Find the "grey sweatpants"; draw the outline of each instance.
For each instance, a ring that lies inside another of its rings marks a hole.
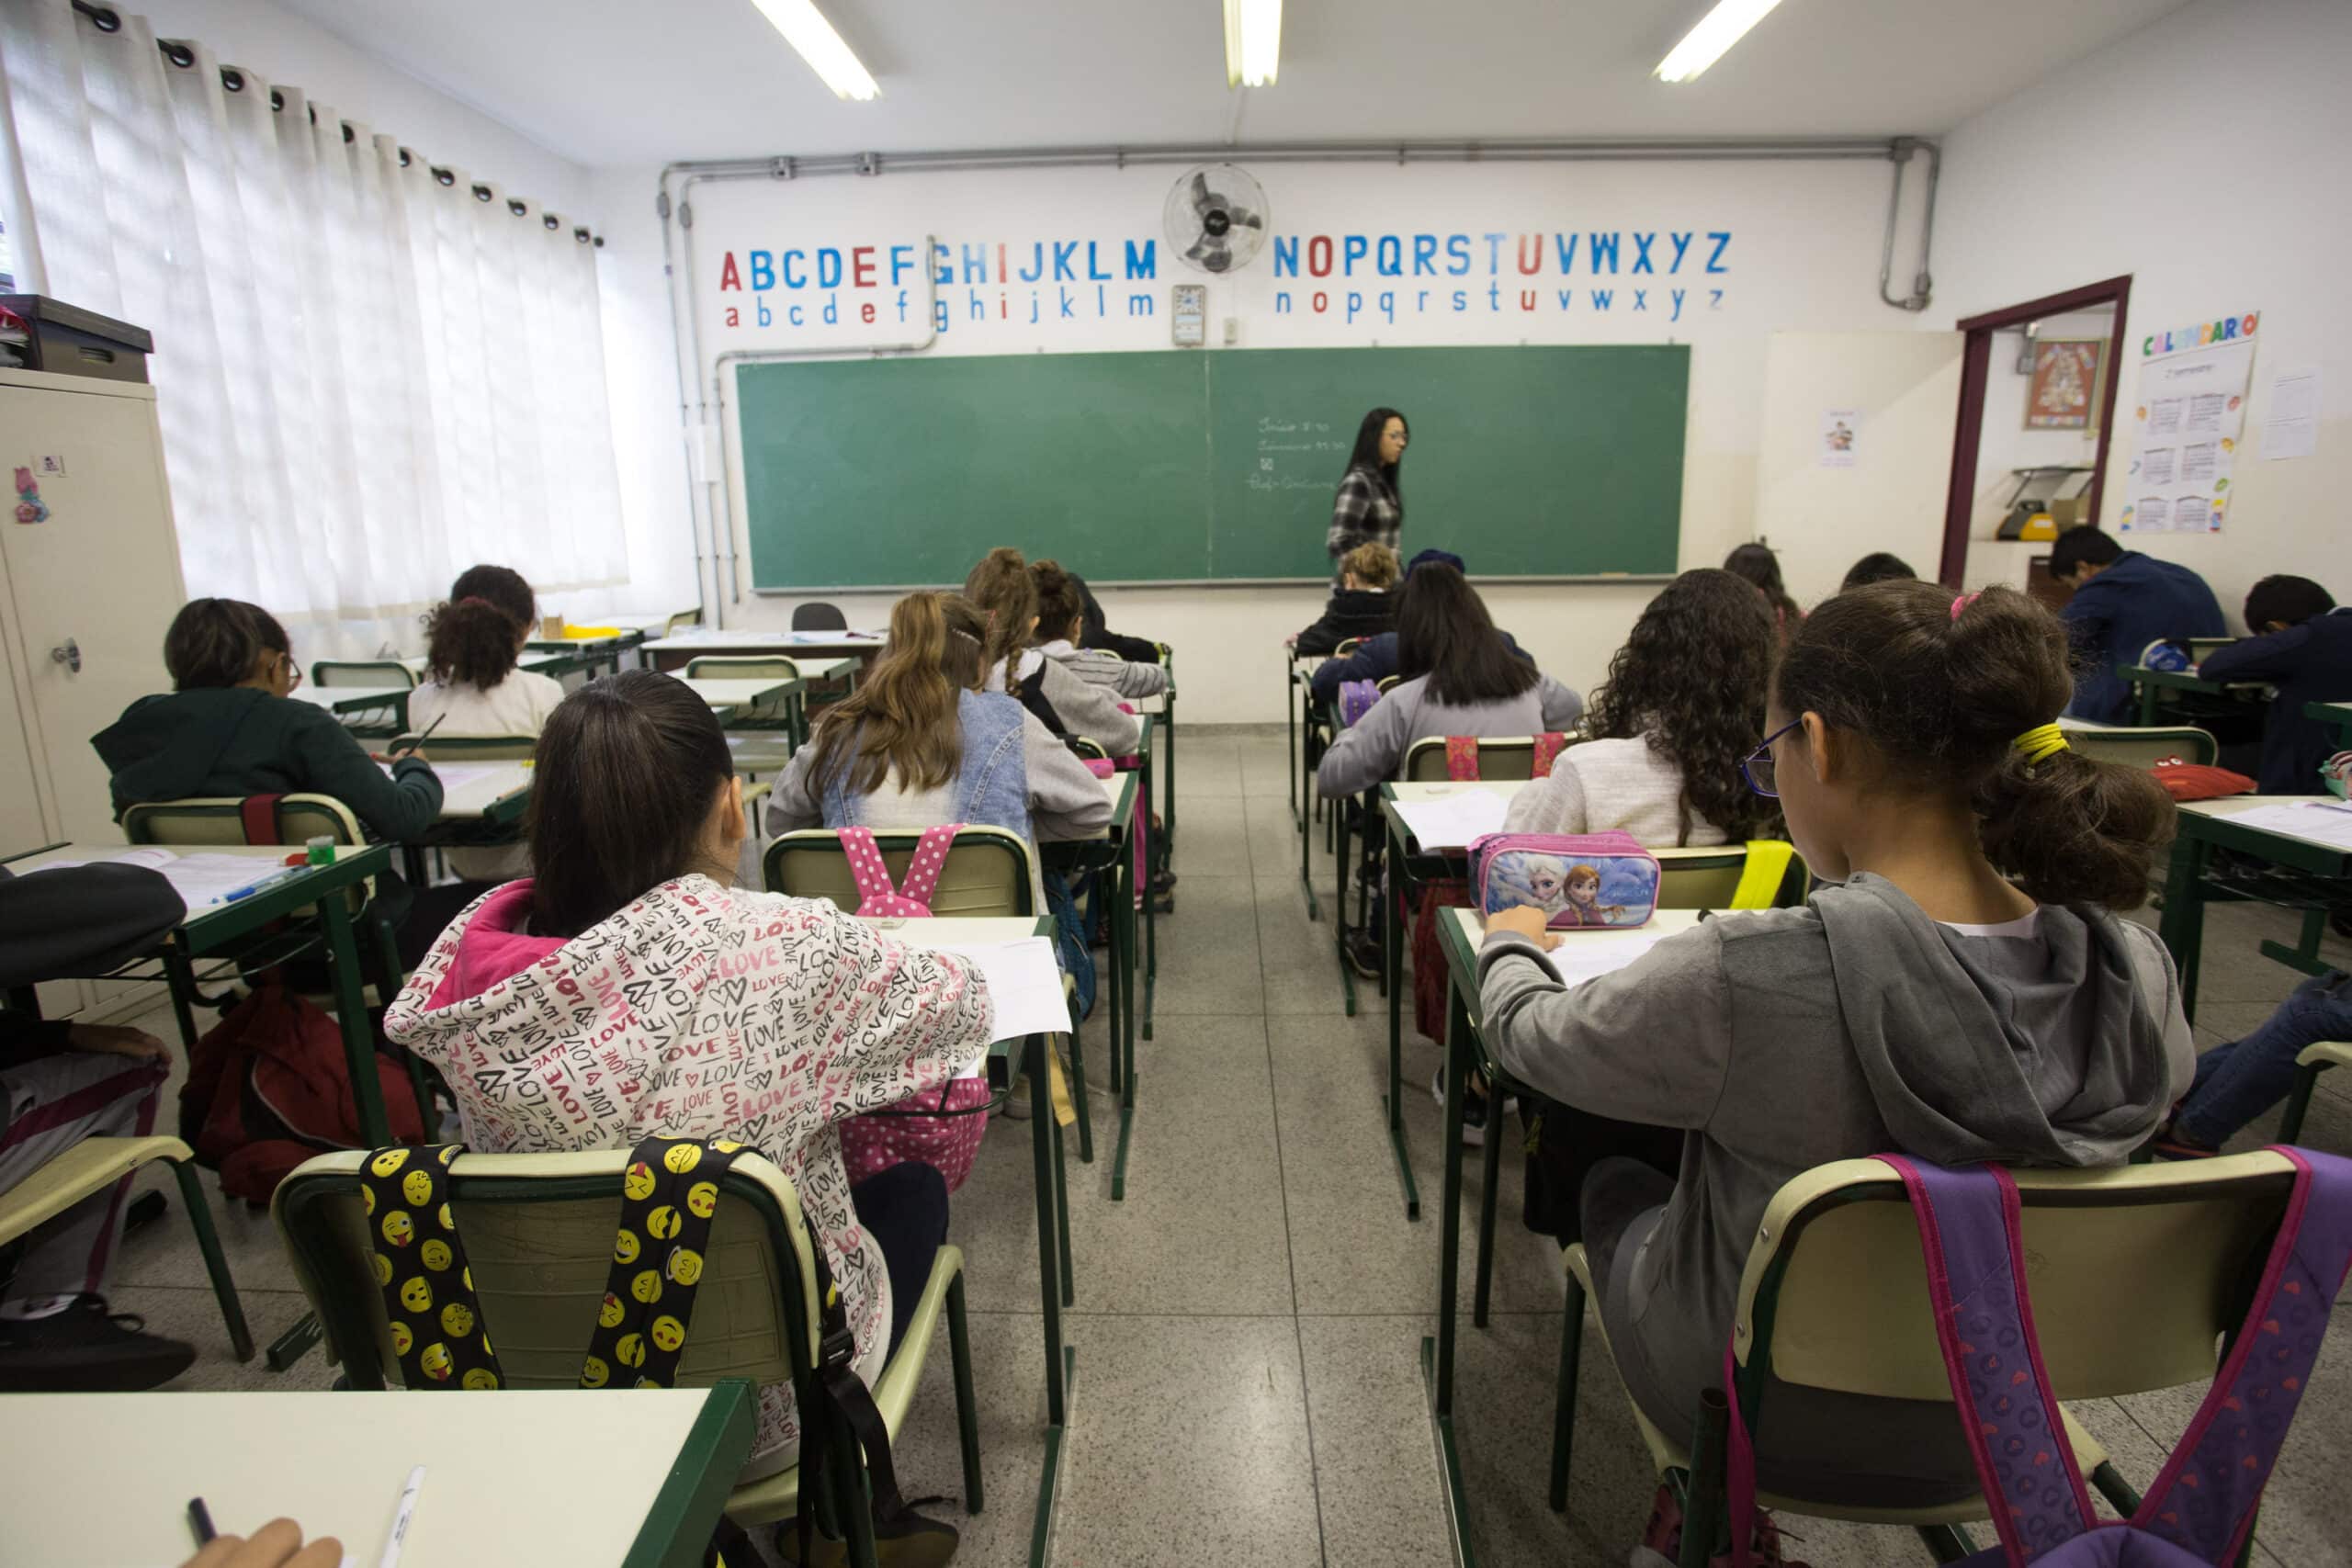
[[[153,1131],[159,1089],[170,1073],[166,1064],[107,1053],[69,1051],[0,1069],[0,1109],[6,1116],[0,1133],[0,1192],[11,1189],[50,1160],[89,1136],[145,1136]],[[11,1302],[46,1296],[104,1292],[130,1176],[112,1184],[32,1230],[6,1295]]]

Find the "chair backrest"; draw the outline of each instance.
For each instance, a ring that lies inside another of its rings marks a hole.
[[[791,629],[797,631],[841,631],[849,629],[846,617],[839,608],[830,603],[811,601],[797,605],[791,616]]]
[[[1525,781],[1532,777],[1535,739],[1534,736],[1479,738],[1476,742],[1480,779],[1484,781]],[[1430,736],[1416,739],[1408,745],[1403,773],[1407,782],[1442,782],[1449,778],[1447,737]]]
[[[2022,1235],[2030,1305],[2052,1396],[2065,1400],[2110,1397],[2211,1380],[2220,1337],[2239,1326],[2284,1213],[2295,1172],[2283,1156],[2263,1151],[2210,1160],[2079,1170],[2014,1170],[2022,1202]],[[1744,1270],[1733,1340],[1747,1380],[1766,1371],[1784,1382],[1882,1397],[1950,1402],[1950,1387],[1931,1314],[1918,1229],[1900,1177],[1882,1161],[1861,1158],[1816,1167],[1785,1184],[1768,1209]],[[1759,1409],[1760,1440],[1769,1441],[1770,1394]]]
[[[684,679],[763,679],[799,680],[800,667],[792,658],[780,655],[753,656],[698,656],[688,660],[684,671]],[[747,720],[774,721],[784,719],[788,709],[783,701],[752,704],[736,709],[730,723],[741,723]]]
[[[454,734],[445,730],[436,730],[426,739],[414,733],[401,736],[388,749],[395,750],[421,745],[428,759],[456,761],[530,761],[535,758],[537,737],[526,735]]]
[[[448,1169],[450,1207],[472,1271],[483,1322],[511,1388],[576,1388],[611,1269],[628,1150],[459,1156]],[[732,1376],[767,1384],[799,1379],[815,1361],[815,1262],[795,1189],[771,1162],[747,1152],[725,1174],[677,1384],[701,1387]],[[309,1159],[281,1182],[271,1202],[275,1222],[298,1280],[325,1330],[330,1359],[340,1362],[356,1388],[401,1387],[401,1371],[373,1263],[359,1175],[367,1151],[342,1151]]]
[[[171,846],[244,845],[247,841],[240,797],[190,797],[177,800],[135,804],[125,810],[121,822],[129,842]],[[279,842],[300,846],[312,837],[325,836],[339,845],[356,845],[368,841],[354,813],[340,800],[323,795],[290,794],[279,797],[277,814]]]
[[[665,637],[676,636],[682,631],[701,626],[702,620],[702,610],[698,609],[679,612],[672,615],[665,624],[662,635]]]
[[[1375,689],[1381,694],[1385,695],[1401,682],[1401,675],[1392,674],[1380,678],[1375,684]]]
[[[1035,913],[1031,845],[1016,834],[997,827],[966,826],[958,831],[939,874],[930,904],[936,917],[1032,916]],[[763,856],[763,882],[767,890],[795,897],[828,899],[842,910],[854,912],[863,901],[839,834],[831,829],[787,832],[771,844]],[[876,830],[875,839],[894,886],[902,886],[922,835],[916,830]]]
[[[1658,859],[1661,870],[1657,907],[1664,908],[1724,910],[1729,908],[1747,866],[1747,851],[1742,844],[1700,848],[1651,848],[1649,852]]]
[[[415,674],[405,662],[396,660],[315,660],[311,672],[311,683],[320,688],[413,688],[418,683]]]
[[[2097,729],[2066,728],[2066,739],[2071,749],[2085,756],[2142,769],[2152,768],[2156,762],[2174,758],[2199,764],[2211,765],[2219,755],[2215,737],[2200,728],[2176,727],[2172,728],[2115,728]]]
[[[1104,746],[1091,737],[1073,735],[1065,738],[1065,742],[1073,754],[1084,760],[1113,761]]]

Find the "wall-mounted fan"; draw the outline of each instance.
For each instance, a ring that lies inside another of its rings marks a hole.
[[[1221,275],[1247,265],[1263,245],[1267,233],[1268,206],[1263,190],[1253,177],[1231,164],[1214,164],[1194,169],[1180,178],[1169,195],[1164,210],[1164,228],[1172,251],[1190,265],[1206,273]]]

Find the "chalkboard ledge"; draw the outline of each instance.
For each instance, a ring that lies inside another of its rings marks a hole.
[[[1327,587],[1330,580],[1325,576],[1307,577],[1159,580],[1125,580],[1089,579],[1089,586],[1137,592],[1231,588],[1291,588]],[[1471,583],[1509,586],[1661,584],[1673,581],[1678,573],[1610,573],[1570,575],[1481,574],[1470,576]],[[817,593],[903,593],[924,590],[960,592],[961,583],[910,583],[896,584],[834,583],[797,586],[758,586],[752,591],[757,597],[801,597]]]

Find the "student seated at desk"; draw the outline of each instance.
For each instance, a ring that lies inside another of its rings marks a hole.
[[[427,675],[409,698],[410,728],[420,733],[438,723],[451,736],[537,737],[564,695],[563,687],[550,676],[517,668],[521,650],[535,634],[539,616],[535,593],[521,574],[501,566],[477,565],[458,577],[446,602],[435,608],[427,620]],[[452,847],[446,852],[451,869],[467,884],[504,882],[530,873],[527,844],[498,848]]]
[[[1083,630],[1077,641],[1082,649],[1108,650],[1131,662],[1154,663],[1161,658],[1159,644],[1153,640],[1117,633],[1108,628],[1106,614],[1083,578],[1073,572],[1070,576],[1084,606]]]
[[[128,1175],[29,1231],[0,1299],[0,1393],[139,1391],[171,1381],[194,1362],[194,1347],[147,1331],[138,1315],[112,1312],[104,1295],[133,1176]],[[0,1194],[87,1138],[144,1136],[155,1131],[158,1096],[170,1074],[171,1053],[163,1041],[139,1029],[40,1019],[0,1010]],[[181,898],[161,874],[140,866],[91,864],[16,876],[0,866],[0,986],[28,986],[61,976],[100,974],[155,951],[186,914]]]
[[[2116,672],[2118,665],[2134,663],[2151,642],[2223,636],[2223,614],[2205,580],[2187,567],[2126,549],[2095,525],[2082,525],[2061,532],[2052,546],[2051,577],[2076,590],[2061,614],[2071,633],[2078,667],[2075,694],[2066,716],[2109,724],[2131,723],[2134,710],[2133,686]]]
[[[456,1096],[468,1145],[494,1153],[628,1148],[645,1136],[740,1139],[789,1174],[846,1303],[859,1375],[871,1384],[911,1316],[947,1224],[945,1186],[930,1166],[898,1164],[852,1189],[842,1161],[839,1123],[940,1088],[991,1041],[991,1007],[982,977],[956,957],[901,946],[829,905],[730,886],[747,829],[740,781],[719,722],[704,701],[667,675],[632,670],[570,694],[541,735],[532,801],[533,878],[502,887],[448,928],[386,1014],[387,1032],[441,1070]],[[763,1387],[750,1479],[794,1462],[798,1437],[788,1382]],[[737,979],[707,985],[724,960]],[[751,1125],[729,1116],[759,1108]]]
[[[1761,543],[1748,543],[1737,547],[1727,555],[1723,569],[1750,583],[1773,615],[1777,637],[1785,643],[1805,618],[1805,613],[1786,592],[1776,552]]]
[[[1033,715],[1004,693],[982,691],[987,622],[960,597],[925,592],[907,595],[892,608],[888,646],[854,694],[826,710],[808,744],[797,752],[775,785],[765,818],[770,833],[854,826],[902,830],[960,823],[1001,827],[1029,840],[1086,838],[1108,828],[1111,809],[1102,782]],[[1041,884],[1033,889],[1040,909],[1046,900]]]
[[[2339,608],[2324,586],[2302,577],[2276,575],[2262,579],[2252,588],[2245,604],[2245,621],[2254,635],[2211,653],[2198,669],[2201,678],[2222,682],[2267,682],[2277,688],[2265,724],[2258,778],[2262,794],[2326,794],[2317,769],[2338,750],[2335,727],[2306,716],[2307,704],[2352,701],[2352,609]]]
[[[2111,913],[2143,902],[2154,849],[2171,832],[2172,803],[2151,775],[2070,752],[2053,722],[2071,694],[2066,637],[2057,620],[2021,593],[1996,588],[1970,599],[1922,582],[1883,582],[1828,599],[1796,630],[1775,679],[1768,739],[1747,769],[1758,790],[1776,790],[1796,847],[1824,883],[1804,908],[1723,915],[1668,939],[1619,971],[1568,988],[1549,967],[1540,910],[1492,915],[1479,955],[1485,1043],[1513,1077],[1597,1115],[1682,1131],[1677,1171],[1605,1158],[1581,1182],[1581,1224],[1602,1320],[1629,1393],[1663,1432],[1687,1444],[1702,1389],[1720,1385],[1741,1273],[1767,1204],[1782,1183],[1815,1165],[1895,1149],[1938,1162],[2076,1167],[2123,1164],[2190,1078],[2194,1051],[2172,965],[2154,931]],[[1906,1507],[1976,1495],[1977,1476],[1948,1404],[1901,1404],[1773,1382],[1758,1464],[1761,1488]]]
[[[1141,742],[1141,729],[1136,716],[1122,710],[1116,694],[1091,684],[1033,646],[1039,619],[1036,587],[1020,551],[1002,547],[990,552],[967,576],[964,597],[988,619],[986,690],[1013,694],[1054,733],[1091,739],[1114,758],[1134,755]]]
[[[1395,631],[1385,631],[1363,640],[1354,653],[1343,658],[1329,659],[1317,668],[1309,681],[1313,696],[1317,705],[1329,705],[1337,695],[1340,683],[1361,681],[1378,682],[1399,672],[1398,636]],[[1445,565],[1466,577],[1466,568],[1461,557],[1436,548],[1420,551],[1405,565],[1403,579],[1408,585],[1417,572],[1428,565]],[[1521,649],[1508,631],[1496,631],[1511,652],[1532,664],[1532,658]]]
[[[1032,563],[1029,569],[1037,595],[1040,633],[1045,636],[1036,651],[1059,663],[1080,679],[1129,699],[1163,694],[1169,683],[1169,672],[1155,656],[1148,661],[1134,661],[1108,649],[1083,648],[1080,642],[1084,631],[1084,602],[1079,591],[1079,580],[1063,570],[1057,562],[1048,559]]]
[[[1646,845],[1704,846],[1743,841],[1777,832],[1777,812],[1739,776],[1739,764],[1760,741],[1768,682],[1779,643],[1772,615],[1749,583],[1726,571],[1702,569],[1682,573],[1645,607],[1585,716],[1585,739],[1561,751],[1548,777],[1531,781],[1514,795],[1506,818],[1506,831],[1575,834],[1623,830]]]
[[[1859,559],[1842,580],[1840,592],[1878,581],[1917,580],[1917,574],[1905,561],[1889,552],[1873,552]]]
[[[1393,630],[1395,596],[1392,592],[1400,572],[1396,551],[1382,544],[1368,543],[1357,546],[1340,558],[1340,585],[1333,591],[1323,615],[1291,640],[1295,652],[1301,655],[1329,655],[1344,641],[1375,637]]]
[[[412,840],[435,824],[442,806],[443,786],[421,751],[394,761],[389,774],[327,708],[289,698],[302,679],[285,630],[270,613],[244,602],[207,597],[183,606],[165,636],[164,659],[175,690],[132,702],[116,724],[93,738],[93,745],[112,773],[110,787],[118,818],[131,805],[194,797],[240,798],[263,794],[311,793],[332,796],[349,807],[368,832],[386,841]],[[414,964],[454,907],[442,895],[418,914],[418,897],[394,873],[377,876],[377,898],[398,930],[403,964]]]

